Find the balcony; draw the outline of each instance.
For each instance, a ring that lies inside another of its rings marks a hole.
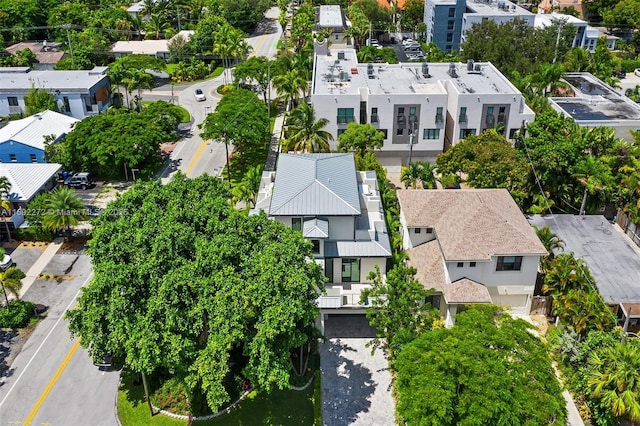
[[[347,123],[355,122],[355,116],[337,116],[337,124],[349,124]]]
[[[494,116],[490,114],[488,114],[487,116],[486,114],[485,121],[486,125],[488,125],[490,126],[494,124],[495,120]]]
[[[378,114],[372,114],[370,118],[370,123],[373,124],[379,124],[379,118]]]
[[[363,288],[370,288],[370,285],[355,283],[351,285],[334,283],[336,284],[328,284],[326,287],[326,295],[321,295],[318,299],[318,306],[323,309],[356,308],[363,308],[369,305],[368,300],[364,305],[360,303],[360,295]]]
[[[435,122],[436,124],[440,124],[443,123],[444,119],[443,118],[443,114],[436,114],[435,118]]]
[[[462,123],[466,123],[468,120],[467,114],[460,114],[459,118],[459,122]]]

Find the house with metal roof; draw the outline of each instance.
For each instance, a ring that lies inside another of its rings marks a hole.
[[[533,215],[530,220],[531,224],[540,228],[548,226],[552,232],[564,242],[562,253],[573,253],[575,257],[583,259],[587,264],[595,282],[593,284],[598,290],[607,304],[616,312],[621,325],[628,316],[630,320],[629,331],[640,331],[640,250],[637,245],[626,236],[623,230],[619,226],[611,224],[604,216],[596,215],[585,215],[556,214],[547,216]]]
[[[439,308],[449,326],[453,324],[455,314],[467,304],[489,303],[508,307],[513,314],[529,315],[536,279],[539,260],[547,251],[506,189],[471,189],[467,190],[399,190],[400,217],[403,245],[408,255],[408,265],[417,269],[416,278],[428,289],[433,289],[432,305]]]
[[[364,314],[364,307],[360,302],[360,294],[363,289],[369,287],[371,282],[366,276],[378,266],[382,274],[386,273],[387,259],[391,257],[391,249],[375,171],[356,171],[353,154],[324,153],[307,154],[280,154],[275,172],[264,172],[255,208],[250,213],[255,214],[262,210],[270,217],[299,232],[313,243],[315,260],[322,265],[327,282],[325,287],[326,295],[319,296],[319,306],[323,315],[353,313]]]
[[[22,119],[11,121],[5,126],[0,129],[0,163],[46,163],[45,148],[45,139],[50,139],[51,143],[59,143],[71,131],[79,120],[53,111],[48,110]]]
[[[10,164],[0,163],[0,177],[5,177],[8,179],[10,186],[8,197],[10,204],[10,210],[13,214],[8,218],[3,216],[0,220],[4,221],[8,221],[9,232],[13,233],[18,228],[24,223],[24,214],[22,209],[39,193],[50,190],[55,187],[57,180],[57,176],[62,166],[60,164],[48,163],[22,163]],[[0,236],[6,237],[6,228],[3,224],[0,228]]]
[[[56,71],[54,70],[36,71],[26,67],[9,67],[0,69],[0,117],[21,117],[25,115],[24,98],[32,88],[44,90],[52,95],[58,106],[58,110],[62,113],[80,120],[88,116],[98,114],[108,108],[111,104],[111,88],[107,73],[108,67],[95,67],[91,70]]]

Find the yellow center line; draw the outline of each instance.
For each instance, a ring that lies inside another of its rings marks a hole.
[[[50,381],[47,385],[22,425],[25,426],[29,426],[38,412],[42,405],[46,399],[63,372],[65,370],[71,359],[79,347],[79,341],[77,338],[74,343]]]
[[[264,32],[253,51],[249,56],[249,57],[253,57],[264,43],[267,34],[265,33]]]
[[[202,154],[208,143],[208,141],[207,140],[203,140],[199,147],[197,151],[194,155],[192,159],[184,173],[187,177],[192,169],[195,165],[199,159]]]

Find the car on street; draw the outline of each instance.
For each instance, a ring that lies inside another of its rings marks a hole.
[[[0,263],[0,270],[5,271],[9,268],[15,265],[10,255],[6,254],[5,254],[2,259]]]
[[[205,101],[206,99],[206,97],[202,89],[196,89],[194,93],[195,99],[200,102],[201,101]]]
[[[64,181],[64,185],[71,187],[77,188],[79,187],[83,189],[83,190],[96,185],[93,179],[89,173],[85,172],[79,172],[81,173],[76,173],[68,177]]]

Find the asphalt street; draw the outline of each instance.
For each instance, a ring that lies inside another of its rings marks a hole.
[[[89,259],[86,255],[71,259],[68,255],[56,255],[47,268],[66,268],[72,264],[69,274],[75,278],[61,283],[55,290],[58,294],[46,317],[39,324],[11,365],[9,374],[0,381],[0,425],[16,424],[53,425],[116,425],[115,401],[119,378],[118,371],[101,371],[93,364],[86,351],[78,347],[77,340],[72,340],[68,330],[68,322],[62,317],[68,308],[73,307],[80,288],[87,283],[92,273]],[[25,295],[26,300],[41,297],[42,290],[35,285]]]

